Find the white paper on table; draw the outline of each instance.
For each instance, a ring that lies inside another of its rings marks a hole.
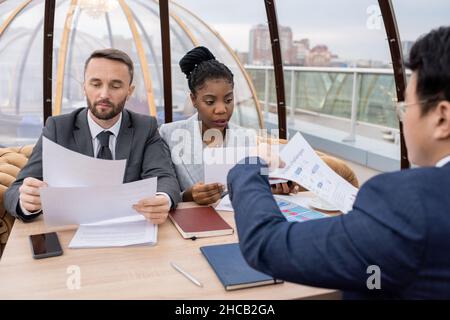
[[[147,220],[142,216],[136,217],[128,217],[105,221],[93,224],[84,225],[80,225],[77,231],[69,244],[69,248],[89,248],[112,247],[117,247],[139,245],[154,245],[157,241],[157,226]]]
[[[132,205],[137,203],[141,199],[154,197],[156,192],[157,182],[157,177],[142,180],[114,186],[76,187],[65,188],[57,187],[49,187],[41,188],[41,198],[43,211],[44,221],[48,226],[55,226],[93,223],[109,219],[113,219],[123,217],[141,215],[132,208]]]
[[[358,191],[355,187],[336,173],[329,167],[320,158],[299,132],[297,133],[283,149],[280,153],[280,157],[286,164],[284,168],[280,168],[270,173],[270,177],[286,179],[296,182],[302,186],[316,194],[317,196],[335,206],[341,211],[345,213],[351,210]]]
[[[215,210],[220,211],[228,211],[233,212],[234,210],[228,194],[223,197],[215,208]]]
[[[126,160],[107,160],[90,157],[73,151],[61,146],[43,136],[43,180],[51,187],[72,187],[117,185],[122,184],[126,166]]]

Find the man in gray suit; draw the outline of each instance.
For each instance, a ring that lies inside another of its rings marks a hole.
[[[47,185],[42,180],[42,135],[51,140],[69,149],[89,156],[106,159],[128,159],[123,182],[130,182],[153,177],[158,177],[156,197],[143,199],[132,207],[156,225],[167,220],[168,211],[176,206],[180,199],[180,188],[171,162],[170,151],[159,135],[155,118],[135,113],[124,108],[126,102],[133,92],[133,63],[126,53],[115,49],[106,49],[93,52],[85,63],[84,91],[87,99],[88,108],[80,108],[71,113],[49,118],[27,164],[21,171],[16,180],[4,194],[4,204],[7,211],[24,221],[31,221],[41,213],[40,188]]]

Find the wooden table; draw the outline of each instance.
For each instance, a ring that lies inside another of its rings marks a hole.
[[[0,299],[305,299],[332,299],[341,298],[338,291],[288,283],[230,291],[226,291],[200,251],[200,247],[206,245],[238,242],[237,232],[232,235],[199,239],[194,241],[183,239],[174,226],[169,220],[158,228],[158,245],[115,248],[89,249],[69,249],[68,245],[74,234],[75,230],[49,228],[45,226],[42,217],[31,223],[16,221],[0,262]],[[33,259],[28,235],[35,234],[56,230],[65,254],[61,256],[37,260]],[[169,263],[173,261],[193,275],[203,283],[203,287],[196,286],[171,267]],[[67,282],[71,275],[70,266],[80,267],[81,280],[79,289],[69,289]],[[235,229],[235,224],[232,212],[220,212],[221,216]],[[179,207],[193,207],[194,203],[181,203]]]

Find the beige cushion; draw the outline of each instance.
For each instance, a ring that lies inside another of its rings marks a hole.
[[[12,228],[14,222],[14,218],[6,212],[3,203],[3,196],[8,187],[14,182],[19,172],[27,162],[33,148],[33,145],[29,145],[24,147],[0,148],[0,258],[2,254]]]

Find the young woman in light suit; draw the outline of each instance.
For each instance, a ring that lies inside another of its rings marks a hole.
[[[181,70],[187,77],[191,101],[197,112],[188,119],[161,125],[160,134],[171,150],[172,158],[182,192],[183,201],[194,201],[199,204],[210,204],[218,201],[225,187],[219,183],[204,184],[203,149],[207,147],[219,147],[236,146],[235,142],[239,140],[235,136],[236,132],[243,133],[241,128],[229,122],[234,110],[234,98],[233,91],[234,87],[233,74],[227,66],[215,59],[214,55],[206,47],[196,47],[187,53],[180,61]],[[256,132],[252,135],[256,138]]]
[[[227,66],[215,59],[214,55],[206,47],[196,47],[188,52],[180,61],[181,70],[187,76],[191,102],[197,112],[188,119],[160,125],[160,134],[171,150],[172,159],[182,192],[182,201],[194,201],[199,204],[211,204],[220,199],[224,186],[219,183],[204,184],[203,149],[209,147],[254,147],[261,139],[256,135],[256,131],[239,127],[229,122],[233,113],[234,105],[234,97],[233,93],[234,87],[233,74]],[[296,190],[284,183],[275,185],[272,189],[274,193],[288,193]]]

